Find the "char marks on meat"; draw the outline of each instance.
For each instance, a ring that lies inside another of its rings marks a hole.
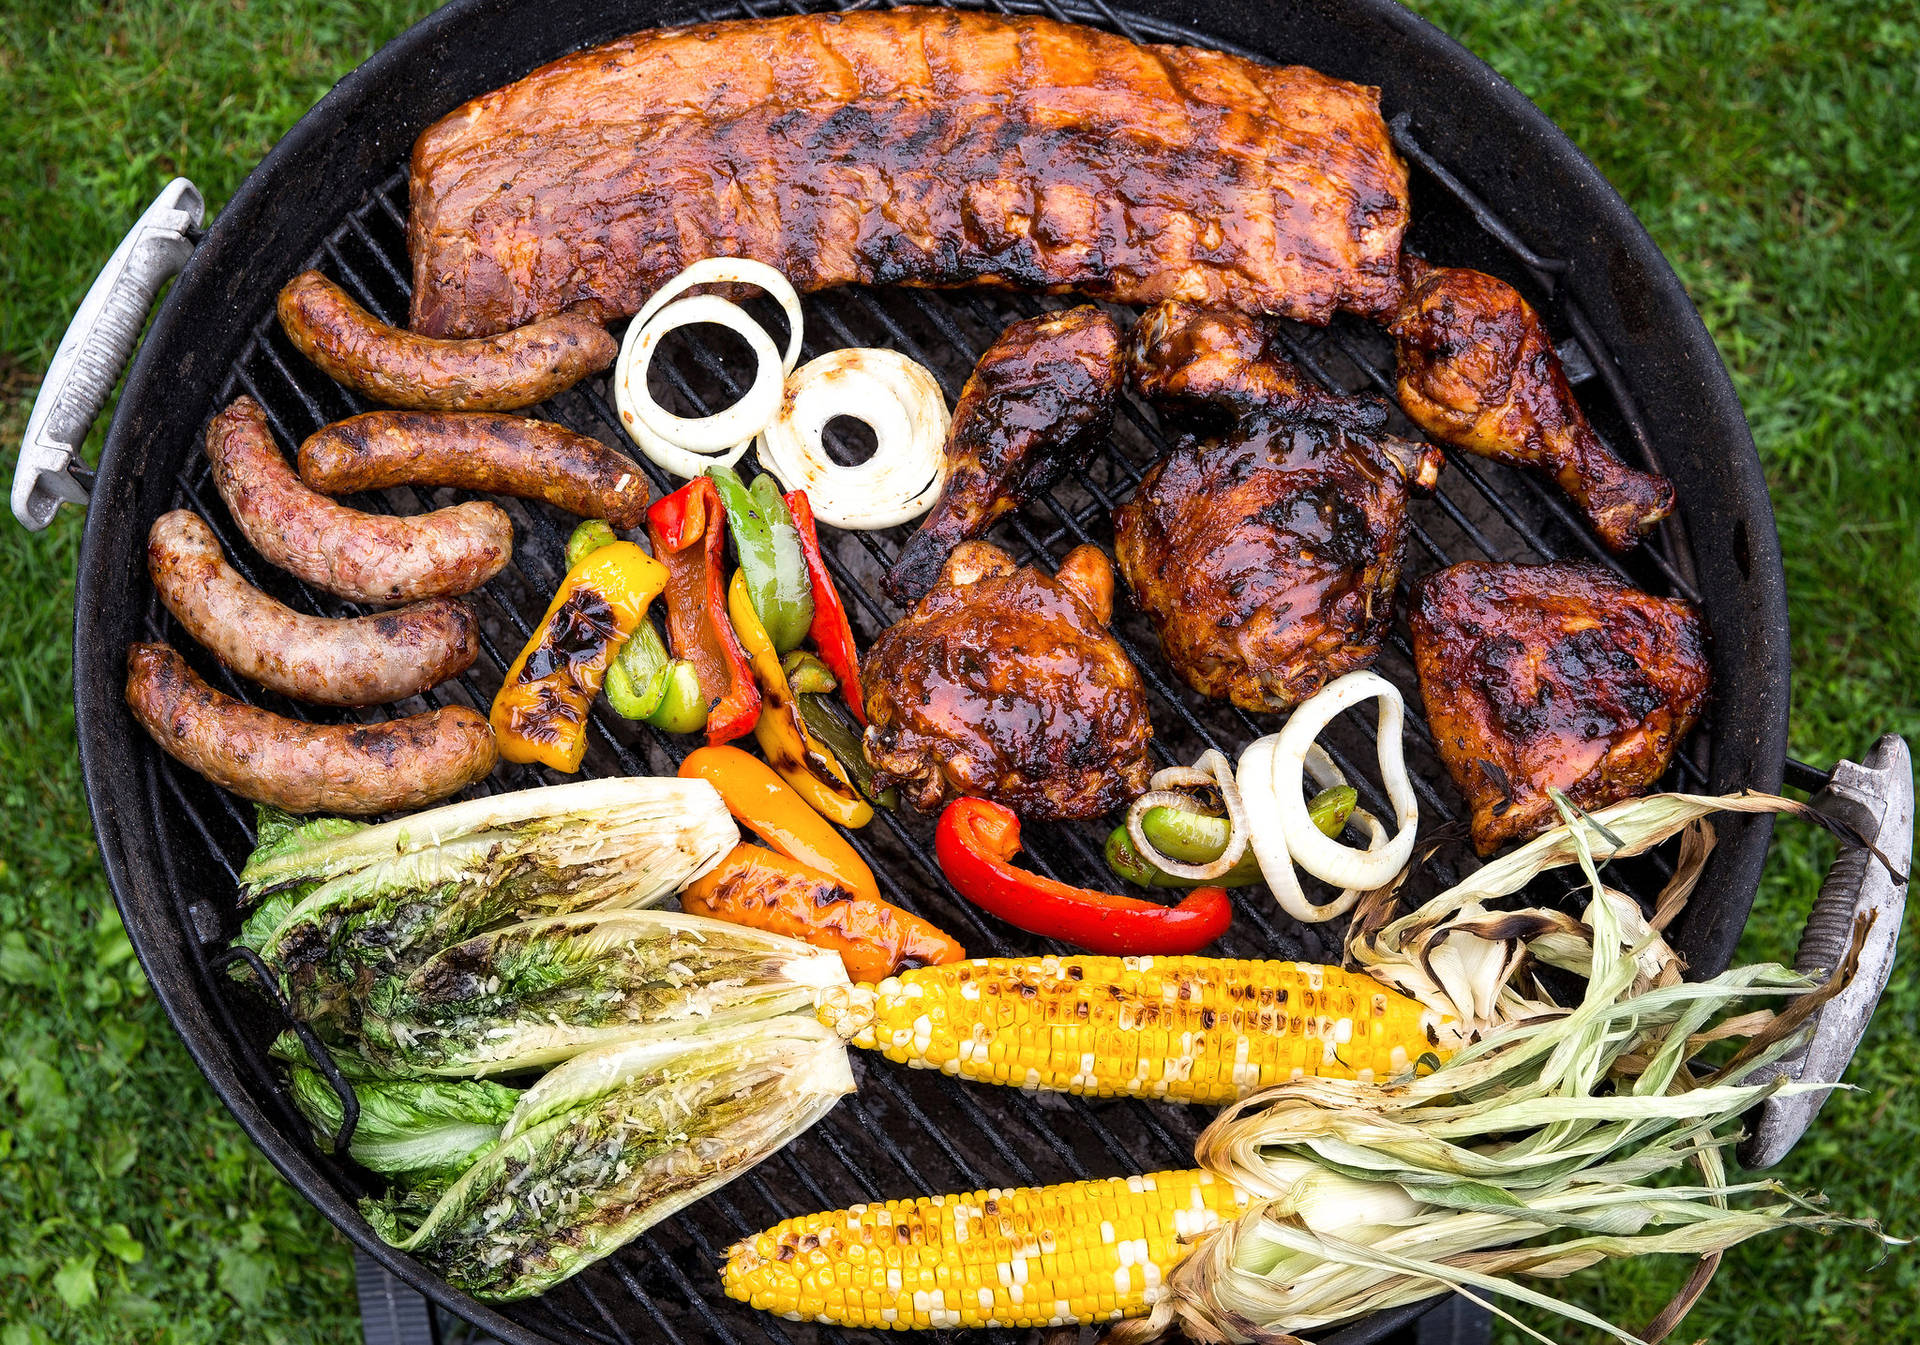
[[[898,783],[910,804],[929,812],[961,794],[989,797],[1029,819],[1089,818],[1113,809],[1144,790],[1149,782],[1151,726],[1139,674],[1106,627],[1112,615],[1112,570],[1103,552],[1090,544],[1074,548],[1053,576],[1015,561],[989,542],[969,541],[953,549],[936,584],[908,616],[881,634],[864,662],[862,679],[869,724],[863,745],[879,788]]]
[[[1085,305],[1016,322],[982,355],[961,394],[947,439],[948,476],[937,504],[910,539],[883,582],[888,595],[898,601],[916,601],[936,581],[947,554],[961,541],[980,537],[993,522],[1058,481],[1068,468],[1085,463],[1104,450],[1122,374],[1120,331],[1103,310]]]
[[[1382,404],[1327,394],[1280,355],[1271,330],[1259,319],[1167,303],[1143,315],[1128,343],[1133,383],[1178,434],[1172,451],[1148,470],[1133,498],[1115,513],[1115,549],[1123,576],[1154,624],[1170,663],[1194,689],[1253,711],[1283,710],[1376,658],[1387,630],[1406,536],[1408,485],[1431,489],[1442,465],[1439,450],[1385,435],[1386,409]]]
[[[1323,322],[1341,308],[1386,318],[1398,302],[1400,241],[1408,220],[1407,178],[1370,87],[1194,48],[1138,45],[1116,35],[1044,19],[913,7],[895,10],[738,21],[646,32],[559,60],[459,108],[422,134],[412,155],[410,249],[415,272],[411,328],[436,337],[488,335],[567,310],[605,321],[631,314],[664,281],[703,256],[745,256],[776,266],[805,291],[847,284],[996,285],[1140,303],[1179,299]]]
[[[1641,593],[1598,566],[1570,563],[1531,566],[1468,561],[1428,576],[1416,587],[1410,619],[1415,663],[1438,754],[1472,809],[1472,835],[1481,854],[1544,830],[1560,821],[1547,790],[1558,787],[1578,806],[1594,810],[1642,792],[1660,777],[1704,708],[1711,678],[1700,623],[1690,603]]]

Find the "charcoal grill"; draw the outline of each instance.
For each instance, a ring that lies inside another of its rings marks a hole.
[[[303,611],[346,616],[359,610],[277,572],[249,551],[214,492],[199,441],[209,415],[241,392],[259,401],[286,452],[319,425],[368,408],[294,353],[272,320],[272,295],[296,270],[317,265],[385,320],[405,320],[405,157],[420,129],[451,107],[567,51],[657,23],[785,12],[771,0],[701,7],[676,1],[456,0],[350,74],[262,162],[204,236],[191,184],[175,182],[108,266],[58,355],[29,428],[13,502],[27,526],[43,526],[60,499],[92,500],[81,559],[75,632],[75,694],[83,769],[104,863],[130,935],[168,1013],[217,1091],[285,1176],[391,1273],[508,1343],[843,1339],[849,1334],[777,1321],[720,1298],[715,1267],[727,1243],[784,1217],[865,1200],[1185,1166],[1206,1113],[1167,1105],[1033,1096],[855,1059],[860,1092],[778,1156],[544,1298],[498,1310],[474,1302],[380,1242],[354,1209],[369,1175],[316,1149],[263,1050],[287,1019],[264,976],[232,965],[235,875],[254,838],[250,810],[155,751],[121,705],[125,648],[131,640],[168,640],[225,692],[288,715],[315,713],[226,674],[166,616],[144,575],[144,533],[160,511],[188,506],[206,518],[246,578]],[[1517,284],[1547,317],[1587,411],[1623,458],[1675,478],[1681,512],[1630,558],[1610,557],[1551,486],[1470,457],[1452,456],[1439,493],[1414,505],[1406,579],[1466,557],[1596,560],[1644,588],[1694,598],[1709,617],[1718,702],[1676,760],[1671,785],[1706,792],[1827,783],[1826,773],[1785,761],[1789,669],[1784,583],[1771,510],[1750,435],[1710,340],[1658,250],[1597,172],[1533,106],[1462,48],[1386,0],[1263,5],[996,0],[996,7],[1089,22],[1141,40],[1197,43],[1377,84],[1415,178],[1413,248],[1438,261],[1487,269]],[[934,368],[951,401],[980,351],[1008,322],[1049,305],[1021,296],[852,288],[807,299],[808,356],[838,345],[889,345]],[[505,501],[517,525],[514,563],[482,591],[483,657],[467,675],[369,718],[460,702],[483,710],[561,575],[568,520],[539,506]],[[1078,542],[1111,543],[1108,515],[1163,447],[1152,413],[1127,403],[1108,453],[1001,527],[1000,539],[1049,565]],[[958,900],[932,864],[925,820],[887,814],[854,841],[893,898],[952,930],[976,953],[1045,948]],[[1879,871],[1850,864],[1829,878],[1807,941],[1812,958],[1845,932],[1856,908],[1893,906],[1862,979],[1826,1014],[1806,1070],[1837,1079],[1886,973],[1901,892]],[[1767,818],[1723,821],[1720,844],[1674,940],[1697,973],[1726,966],[1750,908],[1771,833]],[[1161,760],[1186,762],[1208,744],[1233,752],[1272,725],[1177,687],[1141,618],[1123,604],[1117,629],[1149,687]],[[1329,388],[1391,395],[1391,350],[1381,331],[1344,318],[1326,329],[1285,326],[1290,352]],[[1895,738],[1827,788],[1851,821],[1903,856],[1911,831],[1911,771]],[[876,583],[906,532],[830,536],[830,560],[864,642],[897,616]],[[1223,953],[1337,959],[1339,927],[1296,928],[1256,888],[1243,896]],[[1460,808],[1416,713],[1407,738],[1427,834],[1453,838],[1420,881],[1452,882],[1467,864]],[[689,746],[597,712],[588,770],[666,774]],[[1107,880],[1096,829],[1031,827],[1032,862],[1081,883]],[[96,476],[73,453],[136,343],[140,320],[165,277],[185,265],[132,366]],[[698,345],[663,363],[683,412],[731,400],[738,368]],[[534,412],[614,443],[623,442],[601,378]],[[1369,779],[1369,727],[1343,721],[1332,741],[1334,757],[1357,783]],[[1382,1313],[1322,1338],[1348,1345],[1380,1339],[1419,1310]],[[354,502],[408,513],[450,502],[455,493],[402,489]],[[1672,870],[1659,854],[1619,867],[1620,884],[1646,897]],[[1417,705],[1403,622],[1379,666]],[[1805,1118],[1767,1116],[1755,1158],[1778,1158]],[[481,789],[517,789],[555,780],[538,768],[505,766]]]

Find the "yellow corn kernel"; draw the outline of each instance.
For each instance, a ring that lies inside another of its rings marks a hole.
[[[1107,1321],[1146,1314],[1164,1293],[1164,1283],[1194,1238],[1220,1227],[1246,1209],[1249,1197],[1206,1171],[1182,1171],[1057,1185],[895,1201],[791,1219],[729,1248],[721,1279],[729,1297],[792,1319],[869,1329],[1055,1326]]]
[[[1422,1054],[1450,1055],[1449,1021],[1364,975],[1306,963],[1181,957],[1106,957],[1087,955],[973,960],[911,970],[880,982],[860,1004],[823,1007],[822,1017],[837,1026],[852,1012],[872,1015],[850,1040],[897,1062],[985,1082],[1101,1096],[1126,1095],[1219,1106],[1286,1079],[1303,1076],[1373,1080],[1407,1075]]]

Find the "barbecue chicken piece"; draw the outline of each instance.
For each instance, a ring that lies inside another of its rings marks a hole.
[[[1539,316],[1510,285],[1477,271],[1432,267],[1409,254],[1402,263],[1409,289],[1390,327],[1398,344],[1398,397],[1406,413],[1429,434],[1494,461],[1530,468],[1552,478],[1586,514],[1601,540],[1614,551],[1628,551],[1675,507],[1674,489],[1666,478],[1629,469],[1601,441],[1577,403]]]
[[[708,23],[646,32],[566,57],[460,107],[421,135],[411,161],[409,251],[415,268],[411,328],[434,337],[490,335],[563,310],[607,320],[631,314],[665,281],[704,256],[744,256],[776,266],[804,291],[847,284],[990,285],[1140,303],[1176,298],[1324,322],[1340,308],[1386,318],[1398,298],[1400,241],[1408,220],[1408,180],[1371,87],[1195,48],[1140,45],[1098,30],[1041,19],[915,6],[896,9]]]
[[[864,661],[862,680],[869,720],[864,746],[879,788],[898,783],[915,806],[929,812],[962,793],[996,800],[1028,819],[1088,818],[1109,811],[1148,787],[1151,726],[1138,673],[1106,628],[1112,612],[1112,570],[1104,554],[1090,545],[1071,551],[1054,577],[1015,561],[992,544],[970,540],[953,549],[937,583],[910,615],[881,634]]]
[[[1599,566],[1568,563],[1532,566],[1469,561],[1427,576],[1415,588],[1411,618],[1415,665],[1437,751],[1472,810],[1472,837],[1482,856],[1508,841],[1531,837],[1561,821],[1546,791],[1557,787],[1579,806],[1593,810],[1638,794],[1660,778],[1703,709],[1711,681],[1700,621],[1689,603],[1636,591]]]
[[[1172,666],[1194,689],[1253,711],[1286,709],[1314,693],[1330,680],[1374,661],[1386,632],[1407,529],[1408,485],[1431,490],[1443,462],[1439,450],[1386,436],[1384,405],[1328,394],[1283,358],[1269,329],[1256,319],[1168,303],[1144,314],[1129,340],[1130,371],[1136,387],[1180,434],[1171,452],[1149,469],[1133,498],[1115,513],[1115,551],[1130,588],[1153,622]]]
[[[955,411],[946,446],[949,474],[938,503],[908,542],[883,584],[895,601],[916,601],[933,584],[948,553],[961,541],[979,537],[995,520],[1053,484],[1071,465],[1100,450],[1110,429],[1121,373],[1120,333],[1116,324],[1101,309],[1088,305],[1019,321],[1008,328],[982,356],[964,388]]]

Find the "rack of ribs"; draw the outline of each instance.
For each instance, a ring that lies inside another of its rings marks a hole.
[[[1401,252],[1409,215],[1408,176],[1370,86],[1192,47],[1144,45],[1096,29],[1039,18],[919,7],[731,21],[649,31],[561,59],[449,113],[416,142],[410,169],[411,328],[433,338],[489,335],[564,311],[606,322],[633,314],[662,283],[702,257],[745,256],[780,268],[802,291],[864,283],[935,287],[988,286],[1148,305],[1170,300],[1322,324],[1343,310],[1395,326],[1412,373],[1410,411],[1432,435],[1470,451],[1542,467],[1573,493],[1610,547],[1630,547],[1673,506],[1664,481],[1627,470],[1591,433],[1548,344],[1521,364],[1470,358],[1489,311],[1526,307],[1507,285],[1474,272],[1426,270]]]

